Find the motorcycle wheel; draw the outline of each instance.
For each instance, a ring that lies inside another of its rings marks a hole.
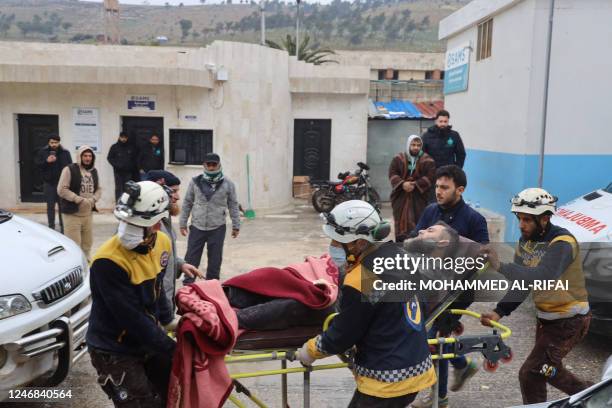
[[[324,212],[325,213],[329,212],[335,207],[335,202],[334,195],[328,191],[322,190],[318,190],[313,193],[312,198],[312,204],[315,210],[320,213]]]
[[[373,188],[369,188],[369,197],[364,197],[364,201],[366,201],[370,203],[373,207],[379,210],[380,210],[380,205],[381,199],[380,201],[380,196],[377,191]]]

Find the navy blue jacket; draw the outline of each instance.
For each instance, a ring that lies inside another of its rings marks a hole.
[[[437,168],[446,165],[456,165],[463,168],[466,156],[465,149],[461,138],[458,132],[454,131],[451,126],[442,129],[433,124],[422,136],[423,144],[423,151],[431,156],[434,160]]]
[[[460,235],[478,243],[485,244],[489,243],[489,238],[486,219],[478,212],[468,205],[461,199],[454,207],[447,209],[441,208],[437,203],[433,203],[426,207],[414,230],[411,232],[410,236],[414,237],[418,235],[418,231],[426,229],[440,221],[444,222],[454,229]]]

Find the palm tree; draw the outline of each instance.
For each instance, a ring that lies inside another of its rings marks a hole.
[[[332,50],[327,48],[310,48],[309,45],[310,39],[309,35],[306,35],[301,42],[299,49],[298,59],[305,62],[317,65],[325,63],[339,63],[335,60],[327,59],[326,58],[336,53]],[[279,43],[270,40],[266,40],[266,44],[271,48],[282,50],[286,50],[291,56],[296,56],[296,49],[295,38],[288,34],[287,34],[286,38]]]

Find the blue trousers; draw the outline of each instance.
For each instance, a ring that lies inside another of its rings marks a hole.
[[[438,365],[439,369],[438,374],[438,394],[439,398],[443,398],[447,396],[448,380],[448,368],[449,366],[447,358],[442,360],[438,360]],[[449,360],[455,369],[464,369],[467,365],[467,359],[463,356],[462,356]],[[437,331],[437,327],[433,326],[428,333],[428,338],[436,338]],[[443,347],[443,353],[450,353],[452,345],[450,344],[444,344]]]

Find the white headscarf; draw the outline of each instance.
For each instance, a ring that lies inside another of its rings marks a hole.
[[[408,141],[407,139],[406,152],[407,156],[410,161],[408,165],[409,174],[412,175],[415,169],[417,161],[422,154],[422,149],[418,152],[416,156],[413,156],[410,151],[410,145],[413,141],[417,139],[421,141],[422,144],[422,139],[420,136],[416,135],[412,134],[414,135],[409,136]]]
[[[410,152],[410,146],[413,140],[418,139],[422,142],[422,138],[420,136],[413,134],[414,135],[410,135],[407,141],[406,148],[406,152],[408,156],[412,156]]]

